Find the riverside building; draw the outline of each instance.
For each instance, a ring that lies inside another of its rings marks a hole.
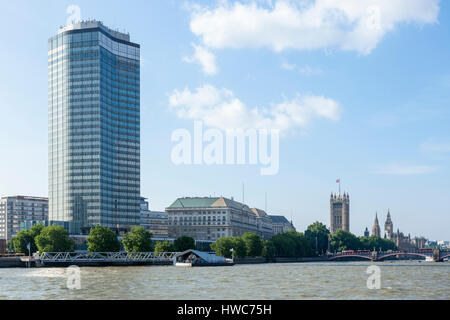
[[[157,239],[166,240],[168,237],[168,216],[167,212],[153,211],[149,210],[149,203],[142,197],[140,208],[140,225],[147,231],[152,232],[152,239]]]
[[[99,21],[84,21],[60,29],[58,34],[48,39],[48,108],[49,130],[48,142],[49,162],[49,219],[52,224],[60,224],[69,230],[71,234],[86,234],[90,228],[98,224],[120,232],[140,223],[140,45],[130,41],[130,35],[109,29]]]
[[[232,198],[230,199],[222,197],[185,197],[176,199],[166,210],[169,221],[169,237],[176,238],[183,235],[192,237],[196,240],[214,241],[221,237],[240,236],[247,232],[253,232],[258,234],[264,238],[269,238],[274,234],[271,230],[271,224],[267,218],[267,214],[263,211],[258,209],[251,209],[245,204],[236,201]]]
[[[273,234],[275,235],[281,233],[283,233],[289,230],[291,230],[295,231],[295,228],[292,223],[286,217],[279,215],[271,215],[269,216],[272,222]]]
[[[9,240],[13,237],[16,236],[19,231],[30,229],[33,225],[41,223],[46,224],[48,219],[48,198],[27,196],[10,196],[0,198],[0,239]]]

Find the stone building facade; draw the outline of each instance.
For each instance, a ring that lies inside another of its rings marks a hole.
[[[183,235],[192,237],[196,240],[215,241],[221,237],[240,236],[247,232],[253,232],[258,234],[264,238],[270,238],[273,234],[271,221],[263,210],[257,209],[252,209],[245,204],[223,197],[186,197],[176,199],[166,210],[168,217],[168,230],[170,238],[176,238]]]
[[[350,231],[350,216],[349,218],[350,211],[349,206],[350,208],[349,202],[350,204],[349,194],[344,192],[343,196],[339,193],[340,194],[331,194],[330,199],[330,231],[333,235],[337,230],[342,229],[340,230]]]

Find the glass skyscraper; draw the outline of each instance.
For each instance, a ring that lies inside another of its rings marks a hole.
[[[48,66],[49,158],[49,221],[54,224],[62,224],[74,234],[85,233],[93,226],[100,225],[117,230],[125,230],[135,225],[139,225],[140,213],[140,45],[130,42],[130,35],[112,30],[97,21],[85,21],[62,28],[48,42]]]

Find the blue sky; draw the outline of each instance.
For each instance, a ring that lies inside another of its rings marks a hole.
[[[245,183],[245,200],[250,206],[264,208],[264,195],[267,191],[267,209],[270,214],[285,214],[301,232],[316,219],[329,225],[329,194],[337,189],[336,179],[342,178],[342,188],[351,194],[351,232],[360,235],[367,226],[371,230],[376,210],[383,223],[389,207],[396,230],[433,239],[450,239],[450,170],[450,41],[450,3],[443,1],[416,0],[380,1],[347,1],[340,7],[327,1],[117,1],[18,1],[2,3],[0,12],[3,48],[0,52],[0,108],[1,114],[0,137],[0,195],[21,194],[47,196],[47,41],[68,18],[67,7],[73,4],[80,7],[82,19],[96,18],[109,26],[130,32],[132,41],[141,43],[141,150],[142,154],[141,183],[142,195],[148,197],[153,210],[163,210],[178,197],[220,195],[242,200],[242,183]],[[178,128],[192,130],[194,118],[230,126],[244,123],[257,128],[262,121],[276,122],[276,110],[287,106],[292,119],[285,123],[280,143],[280,167],[277,175],[263,176],[256,165],[174,165],[171,160],[171,133]],[[218,95],[218,100],[203,108],[197,104],[205,88]],[[237,106],[239,112],[212,120],[206,116]],[[183,116],[179,110],[194,111],[194,116]],[[179,105],[171,105],[171,98],[178,95]]]

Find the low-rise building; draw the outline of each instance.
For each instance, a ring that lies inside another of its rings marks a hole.
[[[271,219],[267,213],[263,210],[255,208],[251,210],[256,214],[257,218],[258,233],[260,237],[265,239],[269,239],[274,235],[273,228],[273,224]]]
[[[159,239],[168,239],[168,215],[166,212],[154,211],[149,210],[149,205],[145,198],[142,198],[140,208],[140,226],[144,227],[144,229],[152,233],[154,238]]]
[[[0,198],[0,239],[10,240],[12,237],[16,236],[19,231],[28,229],[32,226],[39,223],[47,224],[48,218],[48,198],[25,196],[11,196],[9,197],[4,197]]]
[[[270,215],[269,217],[270,217],[272,222],[273,234],[275,235],[281,233],[283,233],[289,230],[294,230],[295,232],[295,228],[293,225],[291,221],[290,223],[286,217],[279,215]]]
[[[236,201],[232,198],[230,199],[222,197],[186,197],[176,199],[166,210],[169,220],[169,235],[172,239],[183,235],[192,237],[196,240],[215,241],[221,237],[234,236],[240,236],[247,232],[253,232],[259,234],[264,237],[271,237],[270,222],[269,222],[264,211],[257,209],[252,209],[245,204]]]

